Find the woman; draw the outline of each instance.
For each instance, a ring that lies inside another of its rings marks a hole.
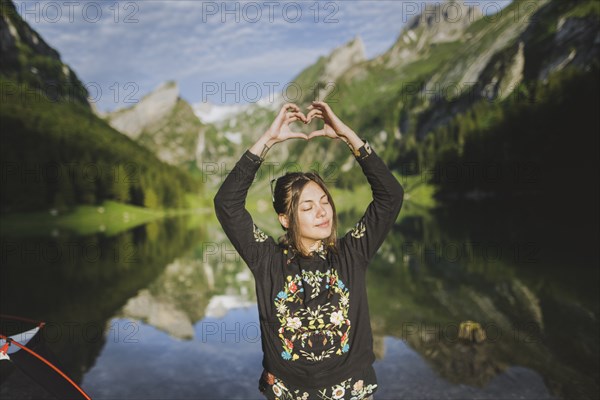
[[[313,102],[306,117],[295,104],[285,104],[270,127],[260,139],[245,152],[222,184],[214,199],[216,214],[227,236],[253,273],[255,280],[261,330],[264,370],[259,381],[259,390],[269,399],[370,399],[377,388],[377,379],[372,365],[375,360],[366,291],[366,271],[368,265],[396,220],[403,202],[403,188],[376,153],[333,113],[329,105],[323,102]],[[275,144],[294,138],[308,140],[320,136],[343,140],[352,150],[372,189],[373,200],[353,229],[340,238],[336,237],[337,220],[333,199],[317,173],[289,173],[277,179],[272,194],[273,205],[285,234],[278,242],[257,228],[245,207],[247,192],[268,150]],[[289,124],[296,121],[308,123],[314,118],[324,120],[324,127],[307,135],[290,131]]]

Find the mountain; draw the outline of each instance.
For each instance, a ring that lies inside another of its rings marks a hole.
[[[138,143],[149,149],[163,161],[176,166],[182,166],[191,162],[195,162],[198,149],[199,137],[207,127],[197,118],[191,105],[181,98],[179,88],[176,82],[168,81],[161,85],[155,90],[141,99],[138,103],[133,106],[107,114],[106,118],[111,126],[127,135]]]
[[[261,125],[271,117],[274,107],[262,100],[254,104],[217,105],[206,102],[191,105],[180,97],[180,92],[177,82],[167,81],[145,96],[135,105],[106,114],[104,118],[109,124],[152,152],[163,161],[191,172],[201,177],[203,181],[216,184],[221,180],[220,174],[214,175],[206,173],[207,165],[230,162],[237,156],[237,152],[233,151],[234,147],[250,145],[253,135],[248,135],[248,131],[241,132],[238,128],[238,121],[249,117],[252,125]],[[260,119],[262,123],[255,123],[255,119]],[[276,99],[280,105],[282,100]]]
[[[212,181],[203,173],[206,163],[232,161],[237,154],[231,147],[250,145],[253,136],[245,129],[243,133],[237,129],[239,121],[248,117],[254,125],[258,125],[254,122],[257,118],[264,122],[270,118],[275,107],[262,100],[252,104],[217,105],[207,102],[191,105],[181,98],[178,84],[173,81],[167,81],[145,96],[135,105],[106,114],[104,117],[112,127],[122,132],[157,155],[160,159],[172,165],[184,168],[201,174],[204,180]],[[281,98],[276,98],[276,104],[283,104]],[[260,117],[267,114],[267,118]]]
[[[364,44],[361,38],[357,35],[350,41],[336,48],[327,56],[323,56],[318,59],[316,63],[304,70],[291,81],[302,89],[297,103],[306,103],[316,99],[321,100],[330,94],[335,91],[335,83],[353,66],[366,61],[365,50]]]
[[[105,117],[112,127],[122,132],[157,155],[160,159],[172,165],[186,167],[200,174],[203,180],[214,186],[221,180],[220,174],[205,173],[209,163],[229,164],[238,159],[240,149],[250,146],[271,122],[274,116],[286,100],[278,93],[271,103],[263,99],[251,104],[237,105],[216,105],[209,103],[198,103],[191,106],[180,97],[177,82],[169,81],[160,86],[133,106],[107,114]],[[335,49],[330,55],[320,58],[315,65],[294,79],[294,83],[303,89],[304,101],[310,101],[312,93],[318,93],[321,98],[330,93],[336,80],[346,72],[351,66],[366,61],[363,41],[358,36],[346,44]],[[278,159],[284,159],[297,152],[282,148],[272,150],[278,154]],[[317,86],[312,79],[318,77]],[[316,145],[312,144],[315,151],[319,152]]]
[[[88,104],[87,98],[88,94],[87,90],[70,67],[62,62],[59,53],[54,49],[34,30],[19,16],[11,0],[1,0],[0,37],[0,74],[14,82],[26,83],[29,87],[39,90],[53,100],[62,100],[73,101],[84,105]]]
[[[185,194],[199,191],[200,185],[188,173],[162,162],[147,149],[113,128],[95,114],[87,99],[88,94],[84,86],[70,67],[62,62],[58,53],[19,16],[12,1],[2,0],[0,11],[0,86],[4,88],[0,110],[0,155],[6,168],[0,193],[0,213],[24,212],[53,209],[59,213],[67,212],[77,205],[96,205],[108,200],[115,200],[123,203],[154,208],[186,206]]]
[[[393,68],[405,65],[421,57],[426,57],[437,44],[448,43],[463,39],[466,29],[474,22],[484,17],[478,6],[466,4],[462,1],[450,1],[445,3],[441,2],[434,3],[427,7],[424,12],[411,18],[406,24],[400,36],[395,43],[386,53],[375,59],[375,63],[382,63],[388,68]]]
[[[575,161],[590,148],[596,148],[593,134],[594,114],[581,114],[597,102],[597,96],[585,90],[567,103],[574,114],[557,114],[552,104],[576,86],[579,75],[593,79],[600,49],[598,10],[600,3],[592,0],[567,1],[551,0],[530,1],[516,0],[494,15],[483,15],[473,2],[451,1],[432,4],[404,25],[395,43],[385,53],[366,61],[362,44],[357,38],[318,60],[295,77],[293,81],[301,86],[303,95],[297,102],[304,109],[312,99],[326,99],[338,115],[362,137],[368,139],[381,156],[394,168],[406,174],[426,174],[439,187],[438,196],[458,195],[478,198],[483,190],[492,196],[539,192],[548,189],[545,183],[536,186],[516,187],[507,181],[515,172],[505,171],[502,184],[480,177],[469,182],[450,182],[431,172],[448,163],[491,162],[504,166],[531,162],[531,154],[536,154],[536,170],[544,170],[557,157]],[[345,146],[318,140],[314,143],[290,143],[270,151],[269,159],[281,165],[290,160],[301,164],[304,169],[316,159],[321,166],[335,163],[337,186],[348,187],[357,182],[350,172],[353,161]],[[538,129],[525,123],[533,118],[555,127],[580,123],[585,140],[579,145],[565,139],[554,128],[546,139]],[[231,116],[232,121],[244,120],[244,134],[255,140],[273,118],[274,113],[264,115],[259,119],[249,119],[246,114]],[[532,146],[537,140],[540,144],[550,141],[557,146],[543,145],[543,153]],[[515,149],[510,153],[498,151],[503,148]],[[486,159],[475,154],[483,154],[482,145],[486,150]],[[332,62],[338,63],[336,70],[330,66]],[[564,140],[569,146],[556,145]],[[547,96],[553,90],[554,101]],[[321,124],[313,122],[312,129]],[[298,127],[307,132],[309,127]]]

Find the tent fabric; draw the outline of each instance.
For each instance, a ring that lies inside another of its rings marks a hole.
[[[58,398],[63,399],[91,399],[82,389],[63,372],[65,368],[62,368],[58,359],[44,341],[41,333],[45,323],[40,323],[37,327],[9,337],[0,332],[0,349],[4,350],[7,343],[6,355],[12,363],[24,373],[46,390]],[[6,359],[0,361],[4,363],[8,361]],[[18,337],[24,340],[22,341],[17,340]],[[0,315],[0,319],[5,318]]]

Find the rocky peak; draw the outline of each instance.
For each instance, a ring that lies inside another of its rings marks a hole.
[[[169,80],[142,98],[140,102],[129,108],[116,111],[107,115],[107,119],[111,126],[125,134],[154,153],[161,160],[172,165],[180,166],[195,160],[200,137],[204,127],[194,112],[191,105],[180,97],[180,91],[177,83]]]
[[[0,64],[2,72],[15,72],[4,70],[11,65],[8,61],[16,61],[19,53],[18,44],[24,45],[30,48],[35,54],[52,58],[57,61],[60,61],[59,53],[45,42],[39,34],[35,31],[26,23],[22,19],[18,14],[14,4],[10,1],[2,1],[1,5],[2,7],[0,15],[0,48],[3,60]]]
[[[174,108],[179,97],[179,88],[176,82],[169,81],[162,84],[152,92],[141,99],[139,103],[129,108],[119,110],[109,114],[109,121],[110,125],[134,139],[137,139],[144,129],[154,125],[170,113]]]
[[[431,43],[447,42],[459,39],[465,29],[472,23],[483,16],[481,10],[475,5],[468,5],[462,0],[449,0],[442,3],[438,2],[431,4],[424,3],[421,14],[414,17],[406,23],[406,31],[414,31],[422,28],[425,35],[429,36]]]
[[[429,49],[431,44],[456,41],[461,39],[467,27],[484,15],[476,5],[470,5],[462,0],[448,0],[441,3],[421,3],[420,14],[413,17],[407,22],[398,39],[391,49],[376,62],[384,62],[388,68],[393,68],[413,61],[421,54]]]
[[[353,40],[335,49],[328,57],[324,69],[323,80],[327,82],[332,82],[336,80],[347,70],[354,65],[366,60],[364,44],[362,40],[358,35]]]
[[[54,100],[60,100],[69,98],[89,106],[87,98],[88,94],[87,90],[72,70],[61,61],[60,54],[53,48],[33,29],[24,21],[18,13],[14,3],[8,0],[0,0],[0,74],[20,83],[26,83],[33,89],[39,90]]]

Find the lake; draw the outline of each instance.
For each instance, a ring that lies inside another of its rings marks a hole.
[[[544,222],[544,212],[508,207],[511,213],[492,205],[449,208],[434,212],[411,212],[399,220],[381,248],[368,272],[368,293],[376,356],[375,368],[380,386],[375,399],[421,398],[450,399],[545,399],[598,398],[598,248],[588,231],[552,230]],[[163,219],[110,237],[100,234],[83,237],[59,231],[45,232],[37,236],[1,237],[1,312],[47,321],[45,339],[73,379],[94,399],[134,398],[155,399],[261,399],[258,387],[262,356],[253,277],[211,214]],[[1,398],[52,398],[18,371],[4,377],[0,392]],[[458,339],[459,324],[468,321],[478,323],[486,338],[478,344]],[[340,214],[340,227],[351,228],[358,215]]]

